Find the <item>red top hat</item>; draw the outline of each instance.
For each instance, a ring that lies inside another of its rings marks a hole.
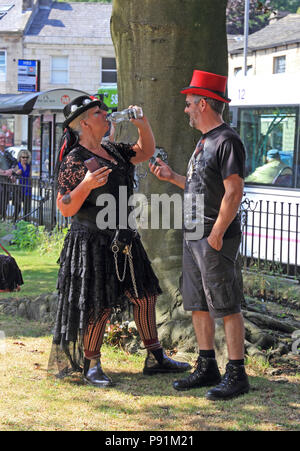
[[[194,70],[192,79],[189,87],[183,88],[180,93],[187,94],[192,94],[199,95],[211,98],[227,103],[229,103],[231,100],[225,96],[227,77],[203,71],[198,70]]]

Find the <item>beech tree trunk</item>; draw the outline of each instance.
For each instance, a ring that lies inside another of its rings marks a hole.
[[[226,0],[113,0],[111,31],[116,54],[118,77],[119,110],[133,103],[142,107],[151,124],[156,140],[156,145],[167,153],[169,165],[177,172],[185,176],[188,161],[200,136],[199,132],[190,128],[188,117],[184,114],[185,96],[179,93],[182,88],[189,85],[194,68],[227,76]],[[158,300],[158,322],[163,322],[162,314],[172,310],[178,303],[178,282],[181,272],[182,244],[182,230],[172,229],[168,230],[141,230],[143,242],[161,283],[164,293]],[[146,177],[140,180],[139,191],[150,197],[151,193],[183,194],[181,190],[166,182],[161,182],[149,172]],[[118,141],[133,141],[136,137],[136,130],[131,126],[121,126],[116,135]],[[139,174],[148,171],[148,163],[143,163],[138,169]]]

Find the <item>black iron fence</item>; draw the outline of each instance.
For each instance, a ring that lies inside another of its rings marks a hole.
[[[300,281],[300,211],[299,204],[295,202],[262,200],[254,201],[246,198],[242,203],[241,207],[242,229],[243,234],[242,238],[241,253],[244,258],[245,265],[247,268],[296,279]]]
[[[56,198],[53,180],[45,180],[38,178],[27,178],[20,176],[15,176],[11,179],[2,176],[0,179],[0,219],[5,220],[9,220],[16,223],[21,220],[24,220],[39,225],[44,225],[48,230],[52,230],[55,226],[64,227],[68,225],[68,219],[62,216],[56,206]]]
[[[300,281],[300,204],[294,202],[261,200],[255,201],[246,198],[242,203],[240,212],[242,221],[242,237],[241,252],[246,267],[253,270],[296,279]],[[45,180],[38,178],[32,178],[16,177],[11,180],[6,177],[0,177],[0,219],[15,222],[23,220],[39,225],[44,225],[50,232],[56,225],[60,228],[67,227],[70,223],[69,219],[62,216],[56,206],[56,194],[53,180]]]

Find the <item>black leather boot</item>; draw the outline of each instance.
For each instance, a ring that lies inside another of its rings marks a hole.
[[[224,375],[220,384],[208,391],[205,397],[210,400],[225,400],[233,398],[238,396],[242,394],[248,393],[250,388],[248,378],[246,373],[244,365],[239,365],[239,366],[228,363],[226,366],[226,371]]]
[[[191,389],[196,388],[215,385],[221,381],[221,376],[215,358],[206,358],[199,356],[197,360],[196,368],[194,372],[184,379],[173,382],[173,388],[179,391],[183,391]]]
[[[192,368],[188,363],[176,361],[170,358],[163,352],[162,358],[160,362],[157,361],[151,352],[149,352],[145,360],[143,372],[144,375],[151,375],[159,373],[174,373],[183,372]]]
[[[95,387],[104,388],[114,385],[113,381],[104,373],[101,367],[100,359],[91,360],[87,359],[84,359],[84,382],[87,384],[95,386]]]

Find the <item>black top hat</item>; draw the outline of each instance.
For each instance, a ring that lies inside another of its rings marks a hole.
[[[63,112],[66,119],[63,124],[64,128],[68,126],[70,122],[71,122],[77,117],[87,110],[96,106],[99,106],[100,109],[107,111],[108,107],[100,100],[96,97],[92,96],[84,95],[76,98],[72,100],[69,104],[64,107]]]

